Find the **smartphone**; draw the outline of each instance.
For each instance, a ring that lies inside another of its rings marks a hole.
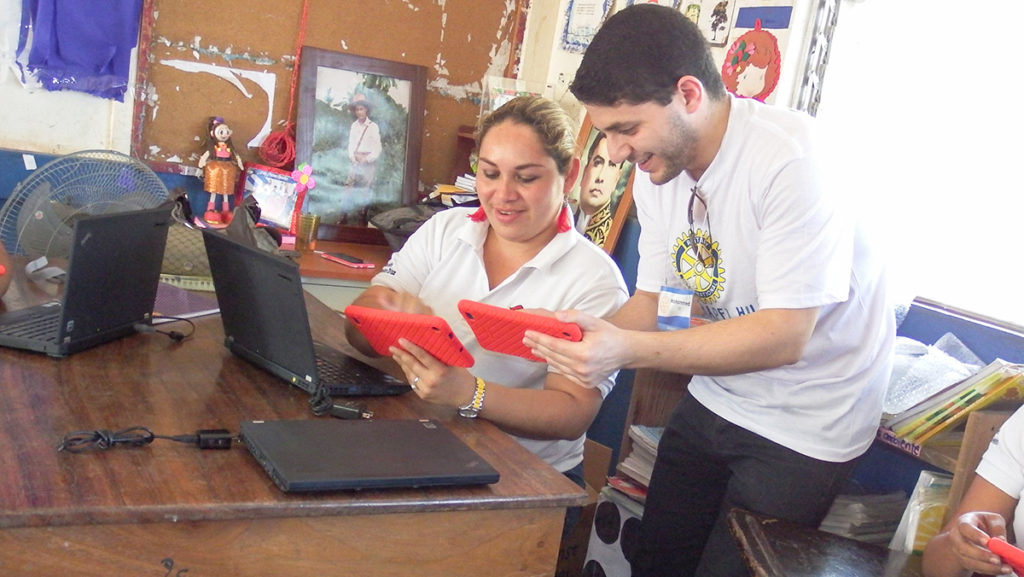
[[[317,252],[324,259],[340,264],[354,268],[367,269],[376,267],[373,263],[366,263],[363,259],[343,253],[337,252],[325,252]]]

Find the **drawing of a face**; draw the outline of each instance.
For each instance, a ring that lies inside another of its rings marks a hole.
[[[765,87],[765,81],[767,69],[755,66],[751,64],[745,67],[736,77],[737,84],[735,94],[739,96],[751,98],[761,94]]]
[[[729,49],[721,69],[723,82],[728,91],[738,96],[763,101],[774,91],[779,80],[781,64],[781,56],[777,39],[770,31],[762,29],[759,18],[755,23],[755,28],[744,33],[737,38]]]

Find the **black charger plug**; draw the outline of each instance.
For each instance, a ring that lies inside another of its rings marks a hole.
[[[327,413],[334,417],[342,419],[371,419],[373,415],[372,411],[367,410],[363,404],[353,402],[334,401],[328,409]]]
[[[223,450],[231,448],[234,437],[227,429],[206,429],[197,431],[197,437],[196,444],[201,449],[214,449]]]

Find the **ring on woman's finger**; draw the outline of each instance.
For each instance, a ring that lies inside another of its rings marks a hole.
[[[417,385],[420,380],[419,376],[415,377],[414,378],[410,384],[410,386],[413,390],[417,390]]]

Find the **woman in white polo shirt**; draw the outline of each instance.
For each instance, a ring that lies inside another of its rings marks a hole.
[[[558,470],[580,482],[585,433],[614,383],[614,373],[595,389],[583,388],[541,363],[483,350],[456,308],[462,298],[506,308],[543,309],[579,309],[603,317],[617,310],[628,296],[619,268],[608,255],[574,229],[565,199],[579,171],[572,122],[555,102],[527,95],[510,101],[483,119],[477,134],[478,158],[477,190],[481,208],[452,208],[436,214],[412,235],[354,304],[392,310],[435,314],[444,317],[476,361],[469,369],[446,366],[413,344],[392,352],[418,396],[430,402],[449,406],[463,416],[488,419]],[[358,330],[347,326],[349,341],[367,355],[374,353]]]
[[[976,475],[964,495],[955,514],[947,525],[927,545],[922,559],[923,572],[926,577],[960,577],[977,573],[987,575],[1009,574],[1011,568],[985,546],[990,537],[1001,538],[1019,544],[1024,532],[1024,506],[1021,499],[1024,489],[1024,408],[1017,410],[1001,427],[991,442],[976,470]]]

